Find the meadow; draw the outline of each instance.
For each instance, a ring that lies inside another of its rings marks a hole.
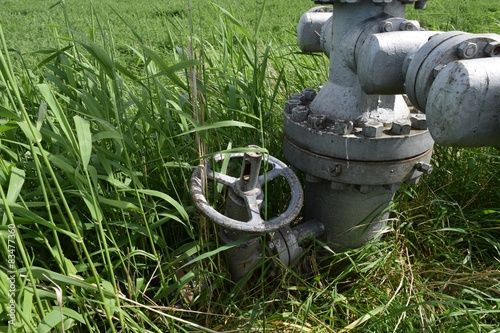
[[[415,186],[403,186],[396,197],[387,232],[382,239],[344,253],[332,253],[319,241],[308,242],[300,265],[288,269],[266,251],[254,273],[239,283],[231,282],[224,255],[229,246],[219,244],[216,228],[193,209],[187,183],[201,156],[257,144],[281,160],[282,107],[289,94],[323,84],[328,75],[328,60],[322,55],[302,55],[296,47],[295,30],[300,15],[315,5],[308,0],[203,1],[199,0],[139,1],[124,0],[82,1],[1,0],[0,7],[0,225],[0,332],[470,332],[500,332],[500,156],[498,148],[462,149],[435,146],[434,171]],[[425,11],[408,10],[408,15],[430,29],[500,33],[500,2],[481,0],[430,0]],[[274,207],[286,204],[277,188],[268,193]],[[223,197],[215,201],[223,207]]]

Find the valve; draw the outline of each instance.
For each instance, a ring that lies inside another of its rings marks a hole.
[[[278,159],[272,156],[254,152],[247,153],[235,153],[230,155],[229,159],[243,158],[243,164],[240,178],[230,176],[212,170],[208,162],[205,168],[201,167],[196,168],[192,175],[190,182],[190,192],[195,206],[202,214],[224,229],[252,234],[266,234],[287,226],[298,216],[301,210],[303,199],[303,191],[298,178],[288,166]],[[229,187],[235,194],[243,200],[249,220],[245,221],[223,215],[212,207],[203,193],[203,172],[207,178]],[[291,192],[291,198],[287,210],[278,216],[265,221],[261,216],[260,211],[263,200],[262,187],[267,183],[279,177],[284,177],[288,184]],[[263,158],[272,169],[264,174],[260,174],[260,162]],[[215,162],[223,161],[227,156],[219,154],[214,157]],[[250,147],[259,148],[254,146]]]

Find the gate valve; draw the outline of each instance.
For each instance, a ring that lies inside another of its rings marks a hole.
[[[223,174],[212,170],[208,162],[205,168],[197,167],[193,173],[190,182],[190,192],[195,206],[206,217],[221,227],[229,230],[254,234],[265,234],[287,226],[298,216],[301,210],[303,201],[303,192],[299,180],[292,170],[283,162],[272,156],[256,152],[248,152],[246,153],[234,153],[229,156],[230,159],[243,158],[241,174],[239,178]],[[207,178],[231,188],[233,192],[243,200],[249,217],[249,221],[242,221],[223,215],[211,206],[204,194],[203,185],[204,171]],[[291,192],[291,198],[287,210],[278,216],[268,220],[262,218],[260,212],[263,199],[262,188],[265,184],[279,177],[284,177],[288,184]],[[272,169],[261,175],[260,166],[263,158]],[[223,161],[227,156],[219,154],[214,157],[215,162]],[[259,148],[254,145],[249,148]]]

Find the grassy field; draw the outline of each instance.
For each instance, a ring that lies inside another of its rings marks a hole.
[[[319,242],[309,243],[301,266],[284,268],[275,257],[264,252],[262,262],[248,279],[237,285],[230,280],[216,228],[198,215],[191,202],[186,183],[202,155],[256,143],[281,159],[282,107],[289,94],[324,83],[329,69],[326,57],[298,54],[295,44],[296,21],[313,3],[307,0],[191,1],[191,12],[185,0],[158,1],[67,1],[1,0],[0,11],[0,207],[2,218],[0,229],[0,331],[23,332],[494,332],[500,332],[500,156],[497,148],[463,149],[436,147],[434,158],[435,171],[416,186],[405,186],[398,192],[388,232],[381,240],[345,253],[331,253]],[[430,0],[426,11],[409,11],[409,15],[430,29],[500,32],[500,2],[464,0]],[[272,206],[284,205],[278,198]],[[282,198],[279,192],[269,197]]]

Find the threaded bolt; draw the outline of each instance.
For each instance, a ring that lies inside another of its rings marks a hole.
[[[488,56],[491,57],[500,56],[500,43],[498,42],[489,42],[484,49],[484,53]]]
[[[415,21],[412,21],[406,20],[402,22],[401,21],[399,29],[402,31],[416,31],[420,30],[420,28]]]
[[[476,43],[472,42],[463,42],[458,46],[457,51],[457,56],[462,59],[470,59],[474,57],[477,53],[478,51],[478,47]]]
[[[310,114],[308,117],[308,124],[311,128],[316,129],[323,129],[325,125],[326,119],[326,117],[327,116],[318,114],[319,115]]]
[[[393,31],[393,26],[392,22],[388,21],[383,21],[379,26],[379,31],[382,32],[389,32]]]
[[[424,162],[418,162],[417,164],[416,162],[415,168],[416,170],[426,174],[428,174],[432,173],[433,169],[432,165],[429,164]]]

